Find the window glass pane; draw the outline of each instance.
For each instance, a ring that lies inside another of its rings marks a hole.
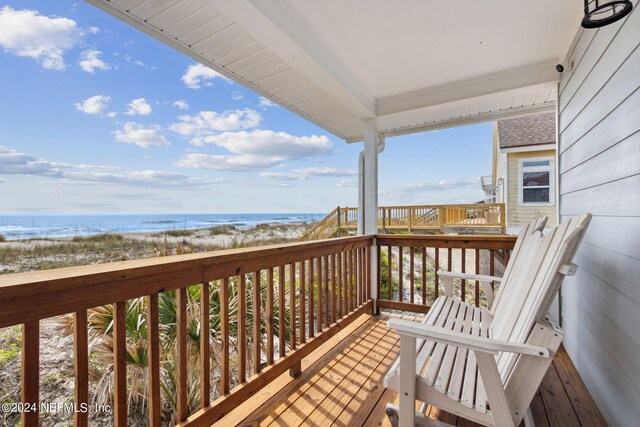
[[[548,160],[542,160],[538,161],[523,161],[523,167],[533,167],[546,166],[550,166],[550,161]]]
[[[549,203],[549,188],[523,188],[523,203]]]
[[[523,187],[536,186],[549,186],[550,180],[550,172],[524,172],[523,175],[523,181],[522,183]]]

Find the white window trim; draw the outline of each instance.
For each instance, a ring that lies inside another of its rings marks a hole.
[[[530,158],[525,158],[519,159],[518,176],[518,206],[555,206],[555,188],[554,157],[532,157]],[[533,202],[523,202],[523,163],[531,161],[549,161],[549,166],[527,167],[527,172],[536,172],[549,171],[549,203]]]

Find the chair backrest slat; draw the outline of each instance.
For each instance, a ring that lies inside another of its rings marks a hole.
[[[502,304],[493,311],[494,319],[490,336],[495,339],[523,343],[527,340],[535,323],[542,320],[547,313],[564,276],[559,271],[561,266],[572,261],[580,241],[590,220],[590,215],[586,214],[566,222],[542,235],[540,232],[536,231],[524,241],[517,260],[513,266],[513,272],[506,283],[502,284],[505,290]],[[518,356],[512,353],[501,353],[498,357],[498,369],[504,382],[508,378]]]
[[[489,311],[492,315],[502,304],[509,304],[509,298],[503,298],[503,294],[506,292],[507,287],[502,285],[509,282],[512,272],[517,269],[513,268],[521,262],[519,260],[526,258],[521,254],[521,250],[528,238],[535,234],[542,231],[547,222],[548,218],[543,215],[524,227],[519,234],[511,254],[510,261],[505,268],[501,284],[499,286],[495,296],[493,304]]]

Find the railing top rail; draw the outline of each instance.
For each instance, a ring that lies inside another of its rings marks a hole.
[[[104,305],[204,282],[252,272],[262,269],[298,262],[330,253],[370,246],[374,236],[360,236],[217,251],[110,263],[4,275],[0,277],[0,327],[8,326],[67,313],[82,309]]]
[[[498,235],[408,235],[383,234],[379,234],[375,236],[377,245],[384,246],[403,246],[426,247],[451,248],[485,249],[506,250],[512,249],[517,238],[516,236]]]

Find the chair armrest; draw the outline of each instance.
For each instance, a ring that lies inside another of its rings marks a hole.
[[[545,347],[519,343],[515,343],[479,337],[452,331],[441,327],[426,325],[408,320],[398,319],[390,319],[387,323],[388,327],[395,330],[401,335],[424,339],[484,353],[497,354],[500,352],[507,352],[533,356],[549,357],[549,350]]]
[[[485,275],[480,275],[468,273],[450,272],[442,270],[437,271],[437,275],[443,278],[447,277],[464,279],[468,280],[489,281],[502,282],[502,277],[493,276]]]

